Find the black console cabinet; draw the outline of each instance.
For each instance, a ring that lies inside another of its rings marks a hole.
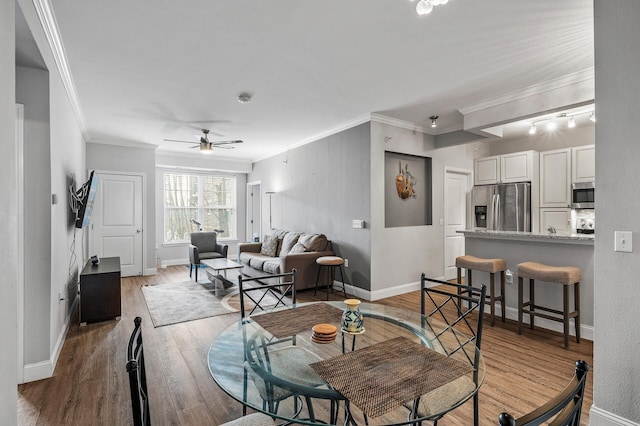
[[[121,315],[121,280],[120,257],[101,258],[99,264],[93,265],[90,259],[86,264],[80,275],[80,324],[85,326],[87,322],[101,321],[115,318],[118,319]]]

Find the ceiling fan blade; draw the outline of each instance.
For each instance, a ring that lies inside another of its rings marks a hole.
[[[232,149],[236,148],[234,146],[218,145],[212,144],[212,148],[228,149]]]
[[[213,142],[211,143],[215,146],[222,145],[226,145],[242,143],[244,142],[241,140],[230,140],[228,141],[221,141]]]
[[[187,143],[194,144],[198,145],[199,143],[200,142],[186,141],[182,140],[164,139],[164,141],[169,142]]]

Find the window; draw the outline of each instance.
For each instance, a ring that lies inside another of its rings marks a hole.
[[[191,233],[198,230],[199,226],[191,221],[198,221],[201,225],[202,231],[222,230],[219,237],[226,238],[236,238],[236,177],[196,174],[165,172],[163,177],[164,211],[164,243],[180,243],[189,241]]]

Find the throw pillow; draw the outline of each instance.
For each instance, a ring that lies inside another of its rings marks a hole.
[[[297,242],[300,233],[290,232],[283,237],[280,249],[279,256],[282,257],[286,256]]]
[[[278,245],[278,238],[274,235],[265,235],[261,248],[260,254],[271,257],[276,257],[276,252]]]
[[[304,253],[306,250],[304,245],[300,243],[296,243],[291,249],[288,254]]]
[[[324,251],[328,243],[327,237],[323,234],[304,234],[299,237],[298,242],[304,245],[307,251]]]

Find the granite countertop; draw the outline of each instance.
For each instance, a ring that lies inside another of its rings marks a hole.
[[[500,231],[481,229],[470,229],[468,230],[456,231],[459,233],[463,233],[465,236],[483,238],[506,239],[531,240],[541,241],[542,240],[546,240],[550,242],[565,242],[570,243],[593,244],[595,238],[593,234],[579,234],[575,233],[571,234],[565,233],[532,232],[504,231]]]

